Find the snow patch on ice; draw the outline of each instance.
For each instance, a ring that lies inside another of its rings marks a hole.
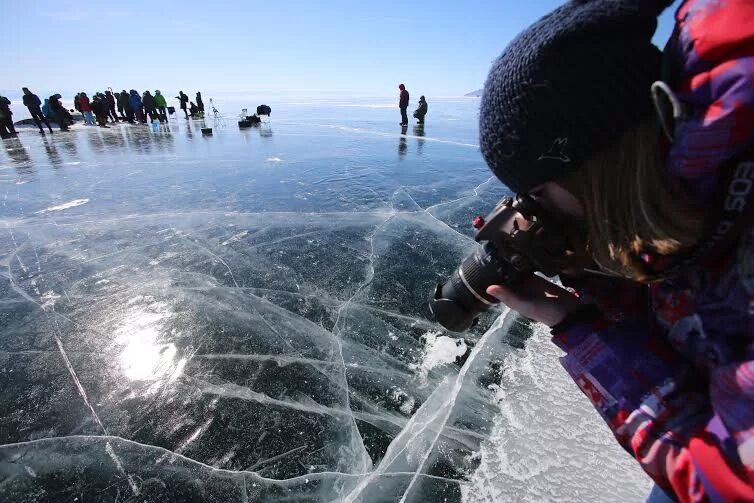
[[[440,336],[441,331],[429,331],[422,336],[425,341],[425,354],[421,363],[417,366],[421,375],[426,375],[433,368],[446,364],[455,362],[456,358],[460,357],[465,354],[467,350],[467,346],[463,338],[457,339],[446,336]]]
[[[54,291],[50,290],[41,295],[41,302],[42,300],[41,308],[46,311],[53,310],[55,303],[56,299],[60,298],[60,295],[54,293]]]
[[[549,501],[556,492],[560,501],[601,501],[607,493],[616,501],[643,501],[650,488],[650,481],[629,456],[624,456],[608,429],[559,364],[560,351],[550,340],[549,327],[536,323],[533,336],[527,340],[525,348],[511,353],[504,360],[500,382],[489,386],[500,412],[488,439],[476,454],[479,463],[468,484],[461,487],[464,503],[487,503],[495,501]],[[620,479],[612,477],[594,477],[598,473],[621,473]]]
[[[283,160],[278,157],[270,157],[265,160],[268,162],[280,162]]]
[[[56,211],[60,211],[64,210],[85,204],[89,202],[88,198],[83,199],[78,199],[65,203],[47,208],[36,213],[42,213]]]

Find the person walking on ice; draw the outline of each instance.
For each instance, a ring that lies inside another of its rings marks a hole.
[[[41,124],[44,123],[52,135],[53,131],[48,120],[42,112],[41,107],[41,101],[39,97],[31,92],[28,88],[24,87],[22,89],[24,94],[23,99],[23,103],[27,108],[32,118],[39,129],[40,133],[44,135],[44,131]]]

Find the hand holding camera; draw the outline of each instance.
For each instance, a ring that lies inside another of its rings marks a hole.
[[[501,302],[528,317],[551,326],[561,322],[568,314],[579,306],[577,296],[533,273],[540,272],[548,276],[555,276],[565,269],[574,251],[568,236],[569,223],[545,208],[529,195],[519,194],[515,198],[505,197],[485,220],[478,216],[473,223],[477,231],[475,240],[484,243],[482,247],[466,258],[445,284],[436,286],[430,301],[430,308],[438,322],[450,331],[464,331],[476,324],[480,313]]]
[[[523,281],[513,289],[502,285],[492,285],[487,288],[487,293],[514,310],[527,317],[551,327],[563,321],[568,314],[580,306],[578,299],[573,293],[537,275],[532,275],[531,277]]]

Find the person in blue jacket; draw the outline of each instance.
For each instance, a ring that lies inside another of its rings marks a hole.
[[[137,91],[132,89],[130,92],[129,101],[129,105],[133,111],[134,114],[137,121],[141,122],[145,122],[144,117],[142,100]]]
[[[45,118],[49,119],[52,118],[54,119],[50,102],[49,98],[45,98],[44,103],[41,108],[43,114]]]

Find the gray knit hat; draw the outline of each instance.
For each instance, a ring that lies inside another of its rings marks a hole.
[[[650,42],[657,25],[657,17],[673,0],[573,0],[551,12],[518,35],[493,65],[485,85],[480,114],[480,142],[482,154],[490,168],[500,180],[515,192],[524,192],[544,182],[557,179],[576,169],[594,154],[609,147],[627,131],[652,114],[650,85],[660,78],[661,52]]]

